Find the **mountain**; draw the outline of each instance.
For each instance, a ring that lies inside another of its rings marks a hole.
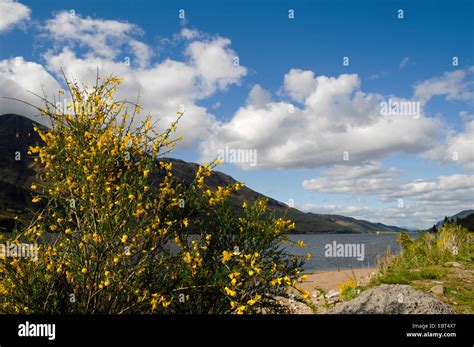
[[[41,128],[44,128],[37,123],[27,118],[12,114],[0,115],[0,159],[1,163],[0,168],[0,230],[10,230],[15,224],[15,216],[19,216],[20,222],[25,223],[31,216],[33,211],[36,207],[31,202],[31,193],[29,189],[32,181],[35,176],[34,163],[28,156],[27,152],[29,146],[42,142],[38,135],[33,129],[35,125]]]
[[[474,213],[472,213],[462,218],[458,218],[457,220],[457,224],[458,224],[465,227],[469,230],[473,232],[474,232]]]
[[[418,229],[416,228],[402,227],[386,225],[381,223],[372,223],[375,225],[381,227],[387,227],[393,231],[400,232],[413,231],[417,231]]]
[[[449,222],[457,222],[459,218],[460,219],[467,217],[473,214],[474,214],[474,210],[464,210],[452,216],[448,217],[447,218]],[[442,227],[445,221],[443,220],[436,224],[437,229],[438,228]]]
[[[0,230],[10,230],[15,224],[14,216],[19,216],[19,224],[26,224],[31,217],[35,207],[31,203],[31,192],[29,188],[35,176],[35,162],[27,156],[28,146],[42,142],[33,129],[34,125],[45,129],[37,123],[23,116],[12,114],[6,114],[0,116],[0,172]],[[406,229],[338,215],[307,213],[300,211],[274,199],[267,197],[269,209],[275,212],[276,217],[285,217],[295,222],[296,226],[295,232],[304,233],[341,233],[384,232],[396,232],[405,231]],[[177,159],[162,159],[173,162],[174,178],[179,182],[186,185],[192,181],[198,168],[198,164],[190,163]],[[252,202],[263,195],[247,187],[243,188],[237,192],[233,193],[230,199],[234,210],[239,213],[243,201]],[[215,170],[206,182],[211,188],[236,182],[232,177]]]
[[[416,227],[412,227],[400,226],[402,227],[398,227],[406,231],[413,232],[422,231],[418,228]]]

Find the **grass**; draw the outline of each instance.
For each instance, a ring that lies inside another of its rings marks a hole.
[[[463,228],[453,224],[447,224],[436,234],[422,234],[417,240],[412,240],[405,234],[400,234],[398,241],[402,247],[402,252],[395,256],[389,253],[385,254],[378,264],[379,274],[369,282],[368,288],[383,284],[405,284],[410,285],[417,289],[427,292],[448,304],[458,313],[474,314],[474,248],[473,235]],[[436,285],[442,285],[445,291],[441,294],[435,294],[430,291]],[[461,264],[457,268],[447,262],[455,262]]]
[[[441,278],[449,272],[446,269],[438,267],[430,266],[429,267],[425,267],[413,269],[409,269],[398,267],[394,267],[378,276],[372,281],[372,285],[387,284],[409,284],[414,281],[421,280],[435,280]]]

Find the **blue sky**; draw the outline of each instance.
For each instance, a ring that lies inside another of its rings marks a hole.
[[[48,76],[58,82],[57,63],[81,76],[81,64],[97,60],[105,70],[122,61],[124,56],[133,56],[131,69],[125,71],[134,79],[140,73],[149,75],[168,59],[190,65],[200,81],[183,92],[201,117],[187,128],[192,141],[178,150],[174,155],[189,161],[201,161],[227,145],[258,150],[259,163],[256,167],[226,163],[219,169],[246,183],[251,188],[282,201],[294,200],[296,207],[307,211],[342,214],[377,222],[417,227],[427,227],[444,216],[474,207],[474,194],[469,195],[473,178],[473,135],[474,11],[472,1],[243,1],[236,2],[200,1],[24,1],[0,0],[0,4],[14,4],[10,21],[3,24],[0,34],[1,79],[18,82],[18,90],[32,85],[22,82],[21,73],[9,65],[16,56],[22,58],[40,85]],[[361,109],[374,110],[379,101],[395,98],[421,103],[423,114],[422,120],[404,121],[392,126],[408,128],[396,136],[375,117],[361,121]],[[81,22],[71,20],[68,24],[80,26],[76,32],[94,33],[106,38],[111,47],[105,54],[94,43],[66,30],[64,25],[52,25],[61,19],[58,14],[73,9]],[[217,75],[199,63],[199,54],[206,54],[196,43],[204,43],[207,50],[219,49],[219,61],[239,56],[240,70],[232,70],[229,64],[216,66]],[[282,114],[279,108],[289,104],[295,105],[302,129],[284,128],[292,118]],[[130,52],[130,41],[140,41],[152,55],[140,67],[138,52]],[[303,76],[319,84],[317,90],[305,91],[302,98],[294,97],[295,90],[301,92]],[[376,135],[387,132],[374,142],[374,150],[360,144],[362,131]],[[345,162],[323,155],[321,151],[338,153],[347,149],[356,159]],[[264,97],[253,89],[257,85],[269,95],[261,108],[255,107],[249,100],[249,93],[259,100]],[[115,42],[112,22],[131,24]],[[168,112],[168,104],[149,101],[150,112]],[[272,129],[273,133],[264,141],[251,131],[262,125],[261,131]],[[332,136],[332,124],[344,127],[346,118],[349,126],[346,137],[337,130]],[[335,111],[325,111],[324,105],[333,103],[345,105]],[[296,83],[291,86],[284,83],[293,68]],[[108,24],[100,29],[87,29],[94,21]],[[72,52],[75,59],[60,57],[66,47]],[[192,39],[183,39],[183,29],[196,34]],[[453,151],[459,152],[460,159],[455,161],[448,159]],[[316,118],[329,128],[319,132]],[[178,18],[178,9],[185,9],[185,21]],[[259,120],[254,126],[251,122],[237,123],[238,119]],[[295,10],[295,19],[288,19],[289,9]],[[349,66],[342,66],[343,57],[349,57]],[[403,9],[404,19],[397,18],[398,9]],[[459,57],[459,66],[453,66],[452,58]],[[197,125],[202,125],[203,136],[197,134]],[[334,78],[333,85],[319,76]],[[358,100],[354,95],[362,92],[365,98]],[[180,96],[169,95],[169,100],[179,100]],[[216,38],[227,38],[231,43],[224,43]],[[398,207],[399,199],[403,199],[403,208]],[[367,172],[361,176],[356,174],[359,170]],[[303,139],[305,146],[294,142]],[[300,160],[298,154],[307,151]]]

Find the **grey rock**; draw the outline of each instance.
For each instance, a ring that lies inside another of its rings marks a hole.
[[[408,285],[388,285],[384,284],[377,287],[366,290],[358,297],[350,301],[337,305],[333,310],[327,313],[336,314],[455,314],[454,310],[448,305],[426,293],[415,289]]]
[[[452,261],[450,261],[445,263],[444,262],[444,267],[462,267],[462,265],[460,263]]]
[[[339,297],[339,293],[338,291],[333,289],[334,290],[330,290],[326,295],[327,298],[330,299],[334,298]]]

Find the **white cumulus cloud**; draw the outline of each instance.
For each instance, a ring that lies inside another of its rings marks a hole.
[[[323,170],[321,178],[319,177],[303,181],[303,187],[307,190],[328,193],[367,194],[383,194],[383,192],[394,190],[398,187],[397,183],[397,179],[400,174],[399,170],[392,168],[385,170],[380,163],[368,162],[357,166],[336,165]]]
[[[438,144],[424,154],[425,157],[443,162],[444,163],[459,163],[469,170],[474,170],[474,120],[467,120],[464,125],[464,129],[457,133],[449,132],[446,138],[443,142]]]
[[[52,97],[52,92],[59,90],[60,85],[49,73],[42,65],[34,62],[26,61],[21,57],[0,60],[0,114],[13,113],[31,117],[42,124],[46,124],[45,118],[33,117],[39,113],[32,107],[25,104],[19,101],[11,100],[5,98],[13,98],[35,105],[41,106],[42,104],[39,98],[31,94],[34,93],[40,96]]]
[[[284,90],[296,101],[302,101],[304,106],[298,107],[286,101],[274,101],[257,105],[251,102],[239,108],[228,122],[221,123],[214,129],[213,134],[201,144],[201,160],[206,161],[215,157],[220,148],[250,148],[258,150],[258,168],[286,168],[313,167],[321,165],[346,164],[342,160],[346,156],[353,166],[366,161],[377,160],[390,153],[401,152],[417,153],[430,149],[440,129],[440,120],[425,116],[422,111],[420,117],[381,115],[381,102],[386,99],[381,95],[362,91],[360,78],[354,74],[343,74],[336,77],[316,76],[311,72],[292,69],[284,76]],[[253,99],[256,92],[253,88],[249,99]],[[240,163],[242,168],[247,168],[246,163]]]
[[[28,7],[16,1],[12,0],[0,0],[0,33],[5,32],[11,29],[16,26],[24,24],[24,22],[30,19],[30,15],[31,11]]]
[[[415,84],[414,89],[414,94],[416,98],[423,102],[427,102],[435,96],[444,96],[449,101],[474,101],[474,66],[473,66],[465,70],[458,70],[444,73],[442,76],[429,79]]]
[[[234,57],[238,55],[230,48],[230,40],[217,36],[186,34],[183,50],[184,60],[166,59],[152,61],[154,54],[153,48],[136,38],[144,34],[138,26],[127,22],[79,16],[80,14],[63,11],[46,21],[42,31],[42,37],[51,39],[51,46],[43,55],[45,66],[30,62],[24,62],[17,68],[11,60],[0,61],[1,73],[2,96],[18,97],[25,100],[25,91],[30,90],[41,94],[41,85],[45,86],[49,94],[58,90],[62,79],[61,68],[67,76],[92,86],[95,81],[98,69],[100,76],[111,75],[121,76],[126,79],[117,92],[117,97],[133,101],[139,96],[144,116],[150,112],[155,120],[160,120],[158,127],[166,128],[176,118],[176,112],[180,107],[185,107],[185,114],[178,127],[178,132],[184,136],[180,146],[189,146],[210,132],[218,123],[214,116],[206,107],[198,105],[199,101],[207,98],[218,92],[225,92],[231,84],[239,84],[248,71],[245,67],[234,64]],[[3,102],[0,109],[2,113],[13,111],[32,117],[31,112],[8,103]],[[130,65],[123,57],[130,57]],[[25,101],[34,101],[28,97]]]

